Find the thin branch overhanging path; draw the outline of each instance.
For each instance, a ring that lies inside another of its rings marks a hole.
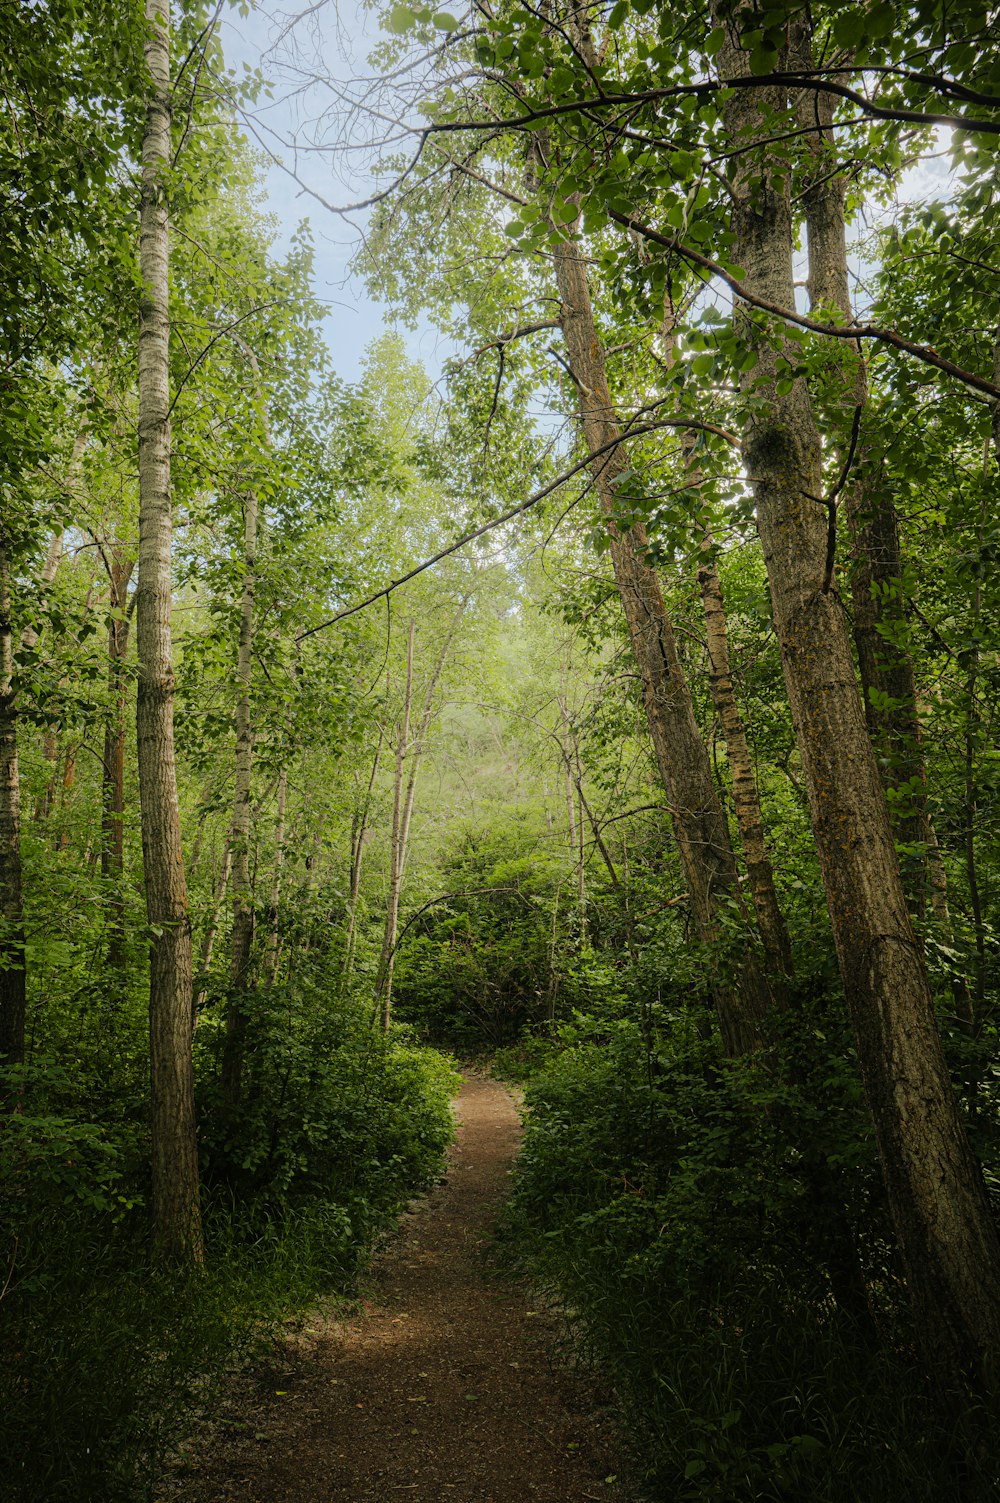
[[[641,437],[648,433],[673,428],[694,426],[703,428],[709,426],[681,418],[661,418],[641,423],[625,429],[622,434],[596,449],[589,452],[578,462],[514,507],[465,534],[449,545],[363,600],[338,612],[326,620],[298,635],[295,640],[300,642],[388,597],[402,586],[465,546],[526,512],[584,470],[597,459],[613,450],[626,440]]]

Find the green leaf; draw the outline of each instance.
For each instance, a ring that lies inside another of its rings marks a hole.
[[[756,76],[767,74],[773,71],[776,60],[776,53],[767,46],[761,45],[751,52],[749,60],[751,71]]]
[[[415,13],[408,5],[396,4],[391,10],[385,24],[388,31],[394,34],[402,34],[409,30],[414,24],[416,19]]]
[[[459,19],[447,12],[437,12],[433,18],[433,24],[436,29],[449,33],[455,31],[460,25]]]
[[[697,165],[697,159],[693,153],[685,151],[672,152],[668,157],[668,165],[675,178],[686,181],[694,176]]]
[[[879,3],[868,14],[866,21],[866,30],[869,37],[880,38],[889,35],[895,26],[895,14],[893,6],[888,3]]]
[[[866,34],[866,16],[858,10],[849,10],[842,13],[834,23],[833,32],[836,41],[841,47],[854,48]]]

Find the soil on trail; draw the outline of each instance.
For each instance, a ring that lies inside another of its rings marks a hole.
[[[450,1155],[448,1179],[404,1219],[401,1233],[376,1260],[361,1312],[343,1320],[315,1314],[266,1369],[242,1375],[241,1386],[199,1447],[192,1472],[169,1491],[172,1503],[358,1503],[404,1499],[420,1503],[620,1503],[622,1493],[614,1478],[620,1464],[609,1419],[595,1404],[593,1388],[580,1376],[561,1368],[552,1355],[553,1323],[535,1308],[525,1287],[499,1277],[489,1266],[489,1237],[507,1190],[507,1172],[519,1140],[520,1124],[510,1095],[496,1082],[468,1076],[458,1101],[458,1137]]]

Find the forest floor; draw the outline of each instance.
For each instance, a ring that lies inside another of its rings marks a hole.
[[[558,1327],[553,1318],[533,1302],[529,1288],[497,1272],[490,1259],[491,1232],[507,1192],[509,1167],[518,1145],[521,1127],[511,1094],[499,1083],[469,1074],[457,1102],[458,1129],[446,1180],[404,1217],[401,1231],[376,1258],[359,1307],[348,1314],[316,1308],[268,1359],[237,1375],[183,1465],[157,1494],[162,1503],[386,1503],[398,1498],[422,1503],[621,1503],[624,1498],[621,1449],[606,1402],[590,1377],[560,1361],[554,1350]]]

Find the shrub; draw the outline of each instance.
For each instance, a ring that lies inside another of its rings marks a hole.
[[[645,1030],[627,1018],[580,1021],[563,1035],[564,1047],[528,1085],[526,1129],[504,1236],[513,1255],[562,1303],[583,1347],[613,1373],[656,1497],[748,1503],[809,1498],[812,1503],[870,1503],[961,1496],[965,1481],[955,1445],[934,1416],[898,1300],[872,1148],[847,1040],[832,1024],[826,1034],[806,1004],[783,1046],[781,1067],[725,1061],[683,1013],[655,1014]],[[832,1247],[846,1226],[864,1265],[877,1334],[833,1299]]]
[[[104,1127],[86,1119],[65,1073],[41,1062],[20,1072],[25,1107],[0,1136],[0,1224],[4,1232],[0,1349],[0,1478],[10,1503],[129,1503],[147,1496],[166,1451],[183,1434],[232,1352],[264,1339],[277,1319],[300,1310],[322,1290],[347,1291],[349,1276],[408,1197],[437,1177],[453,1125],[448,1101],[456,1080],[450,1064],[432,1051],[412,1048],[399,1031],[387,1038],[372,1032],[360,1008],[332,1008],[318,991],[261,994],[254,1009],[245,1107],[236,1120],[223,1122],[215,1082],[213,1025],[199,1029],[199,1090],[206,1164],[204,1272],[186,1276],[158,1264],[150,1255],[144,1223],[146,1128],[126,1088]]]
[[[227,1191],[250,1218],[274,1217],[307,1205],[336,1207],[345,1233],[339,1240],[362,1255],[374,1235],[414,1193],[436,1179],[453,1126],[449,1102],[458,1082],[451,1065],[433,1050],[414,1047],[399,1028],[387,1036],[371,1026],[367,1008],[351,1001],[332,1004],[324,988],[301,985],[260,991],[251,998],[242,1107],[231,1117],[223,1112],[214,1065],[221,1034],[221,1022],[198,1029],[200,1127],[206,1184]]]

